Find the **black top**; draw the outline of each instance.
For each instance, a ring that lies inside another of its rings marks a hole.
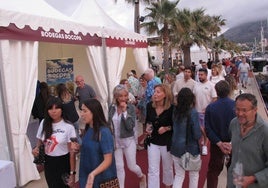
[[[173,124],[172,121],[173,105],[170,106],[170,108],[164,111],[158,116],[157,116],[155,108],[152,107],[152,102],[149,102],[147,105],[147,111],[146,118],[146,122],[152,122],[153,128],[151,143],[156,144],[154,145],[167,146],[169,151],[170,148],[172,139],[172,128],[171,131],[168,131],[163,134],[162,135],[158,134],[158,129],[163,126],[165,127],[170,126],[172,127]]]
[[[69,102],[63,102],[63,113],[66,119],[72,123],[75,123],[77,120],[78,122],[79,116],[75,107],[75,101],[73,97],[72,98]]]
[[[38,118],[40,123],[41,121],[44,117],[46,103],[43,99],[41,94],[37,95],[39,96],[35,96],[37,97],[35,98],[32,110],[32,114],[34,118],[34,119]]]

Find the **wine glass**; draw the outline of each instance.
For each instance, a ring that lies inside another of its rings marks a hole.
[[[146,131],[148,135],[151,135],[153,131],[153,126],[152,122],[147,122],[146,125]]]
[[[232,147],[231,142],[227,143],[229,144],[225,144],[225,149],[226,149],[228,153],[231,153]],[[231,158],[230,154],[226,154],[224,156],[225,161],[225,165],[228,165]]]
[[[233,169],[233,182],[236,187],[237,188],[242,188],[244,178],[243,180],[243,164],[239,162],[238,161],[235,165],[235,167]]]

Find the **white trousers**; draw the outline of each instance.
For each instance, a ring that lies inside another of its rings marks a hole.
[[[182,187],[184,181],[185,175],[185,171],[179,164],[179,158],[172,155],[173,161],[174,161],[175,173],[175,178],[173,184],[173,188],[178,188]],[[189,188],[196,188],[198,187],[199,175],[199,171],[189,171]]]
[[[160,188],[160,160],[162,159],[163,179],[163,183],[167,186],[169,186],[173,184],[174,175],[173,174],[173,162],[171,154],[167,151],[167,147],[165,146],[159,146],[151,143],[147,150],[148,152],[148,167],[149,165],[148,174],[148,188]]]
[[[133,172],[140,178],[141,178],[143,174],[140,167],[136,164],[136,144],[134,139],[132,140],[128,148],[117,148],[115,151],[115,159],[116,163],[117,175],[119,180],[120,188],[124,188],[125,184],[125,175],[124,162],[123,155],[125,155],[126,162],[129,170]]]

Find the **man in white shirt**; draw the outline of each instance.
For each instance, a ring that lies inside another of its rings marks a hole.
[[[209,104],[217,99],[217,94],[213,84],[208,80],[207,75],[208,74],[207,69],[203,68],[200,68],[198,72],[199,82],[196,82],[196,83],[193,89],[193,93],[195,94],[196,99],[196,103],[195,107],[199,115],[199,122],[201,129],[201,130],[203,137],[202,150],[201,154],[203,155],[207,155],[208,151],[207,150],[208,137],[207,139],[206,133],[204,127],[204,122],[205,112],[206,108],[208,105]]]
[[[194,89],[195,82],[192,78],[192,74],[191,67],[185,67],[185,69],[183,73],[183,78],[175,81],[172,92],[173,92],[174,100],[176,104],[177,99],[176,99],[179,92],[183,87],[186,87],[192,90],[193,92],[193,87]]]
[[[201,65],[203,69],[207,69],[207,78],[209,79],[211,76],[211,69],[208,68],[207,62],[203,61],[202,61]]]

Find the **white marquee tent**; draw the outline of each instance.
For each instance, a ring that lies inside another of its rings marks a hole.
[[[81,1],[77,8],[74,12],[71,17],[76,21],[82,24],[90,26],[97,26],[103,28],[102,37],[107,39],[103,43],[110,48],[106,48],[106,53],[109,58],[109,64],[107,58],[104,59],[104,69],[109,70],[106,75],[108,82],[108,92],[110,93],[116,84],[120,81],[123,68],[125,62],[126,50],[127,47],[132,47],[128,45],[134,45],[137,47],[142,47],[144,48],[133,48],[133,53],[137,64],[137,68],[139,72],[144,72],[146,68],[148,68],[148,57],[147,49],[142,45],[136,42],[127,41],[127,45],[124,38],[135,38],[143,41],[144,39],[140,34],[134,33],[127,30],[121,26],[108,16],[99,6],[94,0],[89,1],[87,0],[81,0]],[[89,11],[89,9],[93,10],[95,11]],[[116,42],[113,40],[116,39]],[[109,101],[112,99],[108,99]],[[99,74],[96,75],[99,76]]]
[[[39,179],[39,175],[32,161],[31,146],[26,135],[27,128],[35,95],[36,81],[38,77],[38,66],[40,66],[40,56],[44,56],[40,47],[50,44],[49,48],[55,49],[58,43],[66,46],[79,45],[86,51],[88,64],[92,70],[94,82],[98,82],[96,90],[100,97],[100,100],[104,103],[109,101],[111,88],[117,83],[125,58],[125,47],[141,49],[136,51],[136,58],[137,62],[147,62],[146,39],[144,36],[121,30],[121,34],[116,33],[116,28],[111,29],[96,25],[90,25],[79,20],[79,22],[75,21],[76,17],[70,18],[60,13],[41,0],[2,0],[0,6],[0,80],[1,84],[0,89],[1,96],[0,108],[0,117],[4,117],[0,120],[0,128],[7,131],[0,133],[0,159],[5,160],[12,159],[15,163],[17,178],[17,185],[22,186],[32,180]],[[142,72],[146,68],[146,64],[138,63]],[[110,65],[107,65],[107,58],[108,56]]]

